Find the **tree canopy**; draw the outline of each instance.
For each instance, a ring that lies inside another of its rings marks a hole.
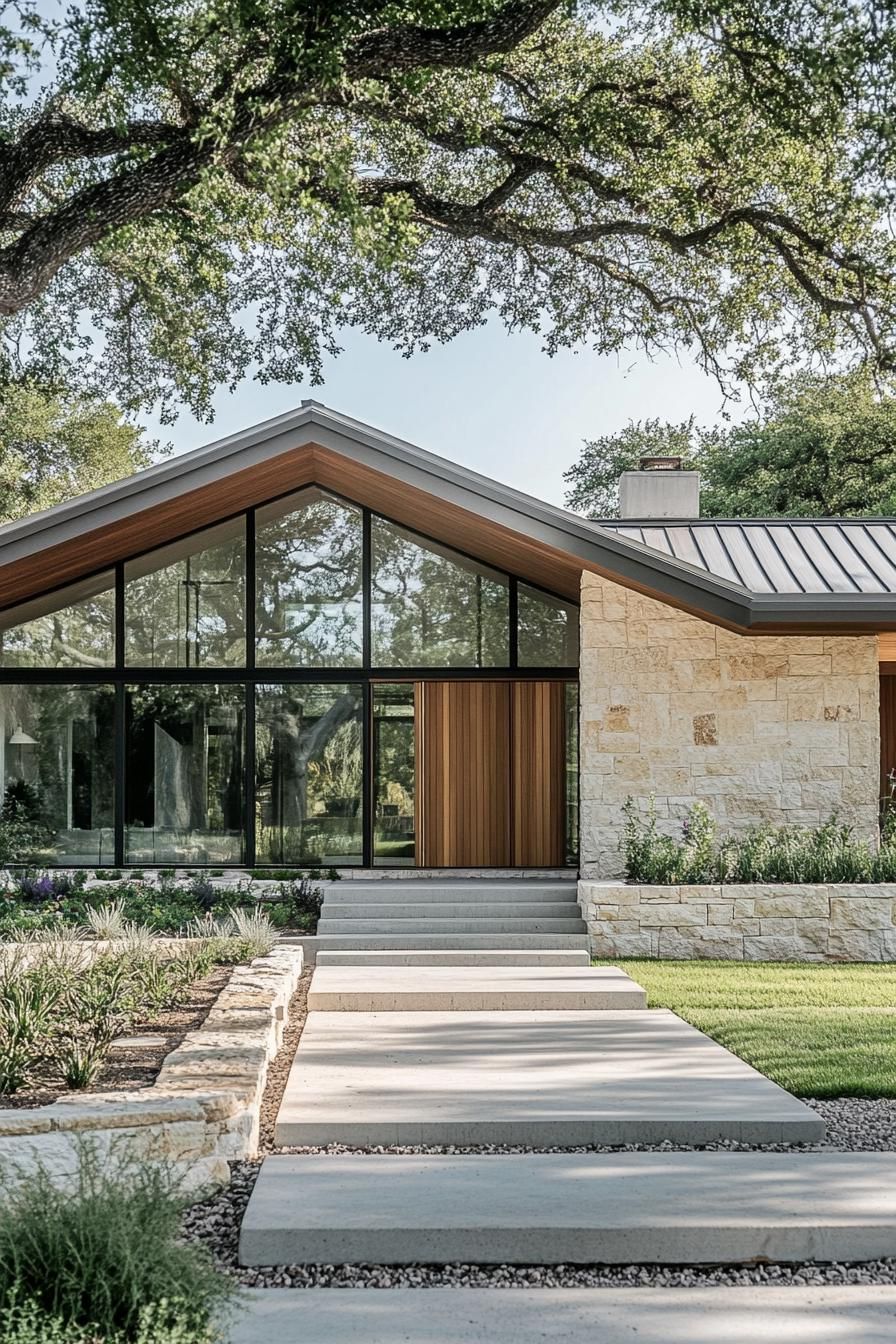
[[[684,466],[701,471],[701,516],[720,518],[896,515],[896,397],[880,394],[866,369],[843,375],[798,375],[778,389],[757,420],[726,427],[700,428],[694,419],[676,425],[655,419],[631,424],[621,431],[586,443],[577,463],[565,474],[569,506],[593,517],[611,517],[617,513],[617,486],[620,472],[637,468],[641,456],[671,454],[682,457]]]
[[[0,39],[0,314],[9,364],[106,390],[128,408],[158,402],[171,415],[179,402],[207,415],[213,390],[253,372],[262,380],[314,378],[343,325],[358,325],[408,352],[499,315],[508,326],[539,331],[548,349],[585,342],[606,353],[639,343],[646,351],[688,346],[718,376],[757,377],[808,352],[861,352],[889,373],[896,349],[895,242],[887,227],[896,175],[896,32],[886,4],[857,0],[322,0],[78,0],[51,19],[27,0],[5,6]]]
[[[49,389],[27,383],[0,383],[0,523],[10,522],[126,476],[150,464],[158,445],[146,439],[142,431],[125,421],[118,407],[102,399]]]

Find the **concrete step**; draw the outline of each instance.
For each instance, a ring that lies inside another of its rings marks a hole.
[[[343,899],[351,902],[370,901],[380,903],[465,902],[483,900],[522,902],[529,901],[576,901],[577,885],[575,881],[557,882],[542,881],[409,879],[398,881],[375,881],[347,880],[323,885],[326,899]]]
[[[591,1264],[747,1264],[753,1262],[864,1261],[896,1254],[896,1153],[647,1153],[622,1154],[413,1155],[273,1156],[265,1160],[244,1217],[240,1237],[240,1260],[243,1265],[384,1263]]]
[[[584,967],[590,964],[589,952],[584,947],[579,950],[531,951],[506,950],[480,951],[414,951],[410,950],[372,951],[322,951],[316,958],[317,965],[366,967],[383,966],[420,966],[441,967],[489,966],[493,967],[508,966],[522,967],[533,966],[567,966]]]
[[[467,932],[437,933],[430,931],[414,933],[390,931],[375,933],[362,933],[356,930],[351,932],[337,933],[318,932],[314,939],[315,951],[348,949],[352,951],[394,951],[398,950],[457,951],[506,949],[511,940],[515,950],[588,950],[590,944],[586,933],[521,933],[514,930],[512,940],[507,933]],[[298,935],[282,937],[280,941],[305,945],[307,940]]]
[[[814,1111],[668,1010],[510,1012],[311,1012],[306,1022],[276,1122],[276,1146],[431,1144],[516,1144],[543,1147],[673,1142],[701,1145],[727,1139],[750,1143],[823,1142],[826,1126]]]
[[[355,1288],[348,1292],[324,1288],[244,1290],[227,1344],[590,1344],[793,1344],[892,1344],[896,1333],[896,1287],[885,1285],[840,1286],[781,1286],[721,1286],[678,1288],[519,1288],[509,1292],[485,1288]]]
[[[460,919],[483,918],[517,919],[547,918],[582,919],[581,912],[576,902],[529,902],[521,904],[488,901],[474,902],[403,904],[393,903],[373,904],[336,901],[327,898],[323,908],[323,918],[392,920],[397,919]]]
[[[452,919],[423,918],[419,919],[353,919],[331,918],[324,914],[318,924],[318,934],[349,933],[369,934],[396,933],[495,933],[510,934],[541,933],[572,934],[585,932],[586,926],[582,918],[489,918],[471,917]]]
[[[308,1011],[371,1012],[417,1011],[543,1010],[566,1009],[577,1010],[644,1009],[647,1005],[645,991],[621,970],[611,967],[592,968],[512,967],[342,967],[317,966],[308,993]]]

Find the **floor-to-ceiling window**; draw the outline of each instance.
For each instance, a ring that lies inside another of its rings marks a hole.
[[[567,683],[563,735],[563,824],[567,861],[577,860],[577,605],[322,489],[310,485],[0,613],[0,846],[17,862],[52,865],[279,866],[411,865],[420,861],[422,685],[438,679],[544,680]]]

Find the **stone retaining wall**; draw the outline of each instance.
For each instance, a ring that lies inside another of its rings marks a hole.
[[[208,1191],[229,1183],[229,1161],[251,1158],[257,1154],[261,1103],[269,1064],[281,1044],[288,1006],[302,971],[302,948],[287,945],[236,969],[212,1007],[202,1027],[187,1034],[181,1044],[166,1057],[155,1083],[146,1089],[69,1096],[42,1108],[0,1110],[0,1167],[13,1179],[39,1159],[64,1187],[73,1177],[79,1144],[88,1140],[103,1157],[119,1154],[166,1162],[181,1178],[186,1191]]]
[[[594,957],[656,957],[668,959],[715,958],[752,961],[783,960],[821,962],[896,961],[896,884],[880,884],[656,886],[587,881],[579,882],[579,900],[592,942]]]

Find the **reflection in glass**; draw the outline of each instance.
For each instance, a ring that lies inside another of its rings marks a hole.
[[[245,666],[245,521],[239,517],[128,562],[125,567],[125,658],[129,666],[180,668]]]
[[[0,666],[47,668],[61,667],[100,668],[114,664],[114,572],[108,571],[39,597],[0,613]]]
[[[243,859],[244,775],[244,690],[243,686],[206,684],[180,685],[141,684],[127,687],[126,862],[177,865],[240,863]]]
[[[109,686],[11,685],[0,687],[0,773],[3,783],[1,819],[12,849],[11,861],[60,866],[101,866],[114,860],[113,812],[113,689]]]
[[[576,605],[519,582],[518,587],[518,662],[520,667],[575,667],[579,662],[579,611]]]
[[[568,865],[577,866],[579,855],[579,705],[578,682],[567,682],[565,688],[565,827],[566,861]]]
[[[256,660],[259,666],[309,667],[355,666],[362,660],[362,517],[360,509],[343,503],[316,488],[305,489],[256,511]]]
[[[294,684],[290,685],[258,685],[256,693],[256,853],[258,863],[339,865],[361,863],[363,855],[363,813],[362,796],[363,762],[362,735],[363,696],[360,684]]]
[[[375,862],[393,866],[412,866],[415,861],[415,762],[414,683],[375,684],[372,689],[373,717],[373,752],[375,816],[373,845]]]
[[[377,667],[441,666],[448,667],[488,667],[507,665],[509,620],[508,579],[504,575],[374,516],[371,534],[372,556],[371,594],[372,608],[372,662]]]

